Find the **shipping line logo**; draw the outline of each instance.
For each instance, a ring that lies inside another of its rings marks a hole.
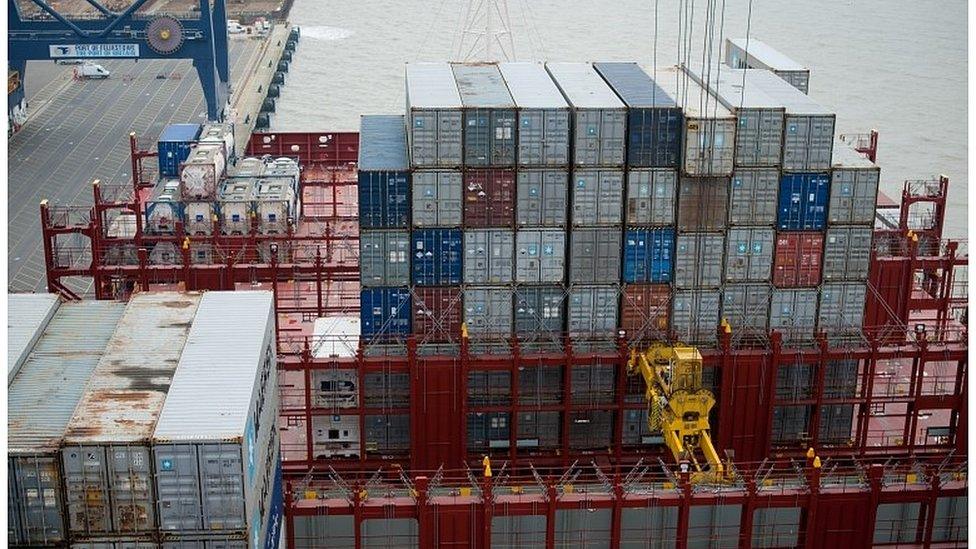
[[[128,58],[139,57],[139,44],[78,44],[76,45],[53,45],[49,46],[49,53],[51,58]]]

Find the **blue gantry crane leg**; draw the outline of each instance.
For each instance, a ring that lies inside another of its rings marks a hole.
[[[8,113],[22,102],[26,65],[29,60],[82,59],[191,59],[198,75],[207,105],[208,120],[222,120],[229,95],[229,66],[225,0],[199,0],[199,14],[174,16],[165,14],[151,15],[137,13],[149,0],[136,0],[122,12],[111,11],[97,0],[85,0],[98,11],[97,17],[73,20],[59,12],[44,0],[28,0],[47,15],[24,17],[16,0],[8,0],[8,61],[10,70],[19,72],[20,90],[8,91]]]

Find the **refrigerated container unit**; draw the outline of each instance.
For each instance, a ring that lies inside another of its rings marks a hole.
[[[583,284],[576,284],[569,287],[567,314],[567,328],[571,337],[584,339],[589,338],[607,338],[615,336],[618,324],[619,296],[620,289],[618,284],[587,285]]]
[[[462,175],[461,171],[433,170],[414,170],[412,174],[412,219],[413,227],[421,228],[436,227],[445,227],[449,228],[460,227],[462,223],[463,201],[462,194],[463,188]]]
[[[770,227],[736,227],[728,230],[726,234],[727,249],[725,259],[725,282],[770,282],[772,275],[772,268],[776,236],[774,230]]]
[[[226,164],[222,145],[216,144],[194,144],[180,171],[181,195],[184,200],[213,200],[216,196],[219,184],[225,174]]]
[[[677,169],[680,165],[684,115],[671,93],[660,86],[635,63],[594,63],[594,68],[627,106],[627,128],[626,151],[628,168],[645,168],[652,167]]]
[[[581,228],[570,231],[569,282],[573,284],[615,284],[619,282],[621,277],[621,230],[613,228]]]
[[[358,172],[358,189],[359,223],[362,228],[408,228],[410,221],[410,166],[407,155],[404,116],[371,115],[361,117],[359,141]]]
[[[8,416],[7,444],[8,498],[8,544],[12,546],[49,546],[66,544],[68,521],[64,511],[65,500],[62,485],[60,444],[77,405],[84,394],[88,380],[98,364],[125,308],[125,304],[111,301],[80,301],[63,304],[55,311],[40,336],[31,347],[19,371],[7,388]],[[10,293],[8,317],[19,310],[18,300],[26,299]],[[31,305],[36,305],[38,294],[31,299]],[[47,308],[38,306],[36,310],[47,312]]]
[[[637,168],[632,168],[627,171],[625,221],[628,226],[647,226],[674,225],[677,200],[678,175],[676,170],[664,168],[651,169]]]
[[[560,230],[534,229],[521,229],[515,232],[515,281],[521,284],[544,283],[561,283],[565,282],[566,264],[565,260],[566,244],[566,233]]]
[[[830,178],[828,173],[789,173],[782,176],[779,191],[779,205],[777,219],[777,229],[783,231],[822,231],[826,225]]]
[[[567,295],[563,285],[545,285],[535,286],[520,286],[516,287],[514,299],[514,319],[515,333],[519,336],[520,341],[531,342],[543,342],[555,344],[560,344],[564,327],[564,323]]]
[[[765,69],[770,71],[804,94],[809,94],[810,69],[800,64],[757,38],[750,37],[746,39],[735,39],[727,38],[725,45],[725,64],[735,69]]]
[[[331,315],[315,319],[313,326],[314,343],[312,349],[312,355],[317,358],[354,358],[358,348],[361,334],[361,320],[358,316],[346,315]],[[317,383],[312,382],[319,387],[316,398],[323,402],[331,402],[321,406],[328,406],[334,403],[342,407],[354,407],[358,401],[358,377],[355,370],[330,369],[332,370],[319,370],[312,372],[313,379],[331,380],[331,388],[324,388]],[[336,379],[343,379],[342,383],[337,383]],[[345,376],[351,372],[351,377]]]
[[[515,222],[516,179],[514,169],[473,169],[463,171],[463,227],[468,228],[514,228]]]
[[[8,388],[30,352],[41,336],[61,303],[58,295],[46,293],[32,294],[16,294],[10,293],[8,297],[7,323],[8,359]]]
[[[162,179],[154,186],[151,196],[146,202],[145,208],[146,228],[148,232],[156,234],[174,234],[177,222],[183,222],[183,206],[180,193],[180,181],[176,179]]]
[[[281,467],[277,423],[279,408],[276,362],[275,315],[271,291],[236,291],[232,292],[207,292],[200,301],[165,402],[152,432],[153,487],[158,495],[159,529],[164,536],[234,535],[249,547],[275,547],[282,518]]]
[[[824,283],[821,287],[817,318],[817,328],[829,335],[859,335],[863,324],[864,312],[867,287],[865,283]]]
[[[833,226],[827,229],[824,239],[823,260],[823,283],[846,281],[865,281],[868,277],[871,255],[873,247],[873,228],[864,226],[857,227]]]
[[[511,286],[466,286],[464,292],[464,321],[470,334],[474,336],[482,336],[506,341],[511,336],[513,328],[513,290]]]
[[[504,229],[492,229],[480,230],[470,229],[463,232],[464,248],[463,280],[465,284],[510,284],[514,281],[515,243],[515,231]]]
[[[447,63],[407,63],[405,68],[407,119],[407,139],[409,143],[409,163],[411,168],[460,168],[462,164],[462,102],[451,66]]]
[[[564,228],[567,224],[567,212],[569,188],[569,173],[564,170],[542,170],[520,169],[517,173],[516,223],[518,227],[543,227]]]
[[[210,123],[203,125],[198,140],[199,143],[208,144],[220,144],[223,148],[224,158],[228,160],[228,164],[233,164],[236,156],[234,133],[234,126],[230,123]]]
[[[698,81],[693,73],[681,67],[673,66],[658,70],[654,77],[657,84],[673,95],[684,116],[682,136],[681,170],[683,174],[694,176],[727,176],[732,174],[736,152],[736,117],[707,89]]]
[[[410,235],[408,231],[394,230],[364,230],[360,231],[360,282],[363,287],[378,286],[407,286],[410,282]]]
[[[674,292],[672,299],[671,329],[675,337],[679,341],[690,344],[713,344],[717,339],[717,334],[720,318],[720,292],[716,290],[679,290]]]
[[[670,327],[671,297],[671,287],[667,284],[624,284],[621,300],[620,328],[626,332],[628,341],[638,340],[653,341],[667,340]]]
[[[571,186],[572,225],[576,227],[612,226],[619,227],[623,222],[623,210],[624,174],[623,170],[609,169],[576,169],[570,174]]]
[[[727,227],[729,212],[728,206],[730,189],[729,178],[725,177],[681,177],[679,180],[677,206],[677,231],[685,232],[722,231]]]
[[[464,160],[463,165],[468,168],[477,167],[514,167],[516,158],[516,106],[496,64],[451,64],[462,105],[462,133]]]
[[[874,225],[880,176],[880,168],[848,145],[837,140],[834,145],[831,174],[830,193],[827,224],[848,225]]]
[[[776,222],[778,206],[778,192],[780,184],[780,171],[775,168],[736,168],[732,175],[729,202],[729,222],[731,226],[774,226]]]
[[[570,106],[571,118],[572,166],[577,167],[621,167],[625,164],[626,106],[589,63],[546,62],[546,69]]]
[[[66,429],[61,452],[69,530],[73,539],[80,541],[97,537],[151,535],[157,531],[157,511],[164,511],[166,506],[157,506],[151,451],[153,432],[162,409],[201,301],[201,293],[160,292],[135,294],[128,303],[110,340]],[[239,319],[229,315],[222,320],[235,319],[228,326],[236,327]],[[218,390],[209,394],[224,397],[225,391]],[[184,412],[196,418],[193,409]]]
[[[256,184],[255,179],[236,178],[223,180],[218,193],[218,208],[221,233],[225,235],[244,235],[250,233],[255,212]]]
[[[462,233],[461,229],[416,229],[411,232],[411,279],[413,284],[417,286],[436,286],[461,284],[464,254],[463,250]]]
[[[723,261],[725,253],[726,234],[720,233],[713,233],[698,232],[694,233],[679,233],[676,238],[676,245],[673,280],[675,288],[688,289],[719,288],[723,281]]]
[[[814,288],[805,289],[801,288],[786,289],[774,287],[771,292],[769,318],[769,329],[779,331],[787,342],[812,340],[815,334],[813,328],[816,324],[818,300],[818,290]]]
[[[722,290],[722,303],[721,318],[727,321],[730,325],[734,336],[750,335],[765,336],[769,326],[769,314],[771,299],[772,286],[768,284],[737,283],[735,284],[726,284]]]
[[[674,266],[675,235],[673,228],[629,228],[624,232],[623,263],[623,282],[628,284],[639,283],[671,283]]]
[[[201,134],[201,126],[197,124],[170,124],[164,128],[159,137],[157,143],[159,174],[160,178],[178,178],[180,174],[180,166],[188,157],[191,148]]]
[[[570,123],[569,106],[541,63],[502,62],[498,67],[517,108],[517,167],[564,167],[569,165]]]
[[[421,343],[457,341],[460,337],[463,312],[463,293],[460,286],[444,286],[440,287],[414,287],[413,292],[413,332]]]
[[[820,284],[823,258],[824,234],[819,232],[781,232],[776,234],[776,245],[774,254],[773,275],[773,285],[779,288],[804,287],[816,286]]]
[[[411,328],[411,294],[409,288],[392,287],[381,288],[363,288],[360,293],[360,305],[362,336],[365,341],[370,342],[388,339],[394,339],[410,334]]]
[[[356,415],[313,415],[312,423],[313,452],[315,459],[333,459],[338,458],[355,459],[360,456],[362,438],[359,420]]]
[[[254,202],[254,210],[258,232],[262,234],[286,234],[290,225],[294,226],[298,219],[301,208],[299,196],[287,182],[279,179],[269,178],[260,178],[256,183]]]
[[[183,202],[185,221],[185,230],[188,235],[204,235],[208,236],[212,234],[214,229],[214,221],[217,215],[217,211],[214,202],[210,201],[188,201]]]

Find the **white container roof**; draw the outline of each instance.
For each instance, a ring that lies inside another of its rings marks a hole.
[[[575,108],[608,109],[626,109],[625,105],[610,87],[596,71],[590,63],[574,62],[554,62],[546,64],[546,68],[561,91],[571,106]]]
[[[406,79],[408,106],[413,109],[462,109],[462,102],[450,64],[446,63],[406,63]]]
[[[520,62],[506,62],[498,64],[499,69],[517,106],[522,109],[568,109],[568,104],[542,63]]]
[[[55,294],[42,293],[40,294],[8,294],[8,387],[26,359],[33,346],[38,340],[60,304],[59,298]]]

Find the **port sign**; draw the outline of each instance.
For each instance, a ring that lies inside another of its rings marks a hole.
[[[139,44],[84,44],[72,45],[49,45],[50,58],[132,58],[139,57]]]

